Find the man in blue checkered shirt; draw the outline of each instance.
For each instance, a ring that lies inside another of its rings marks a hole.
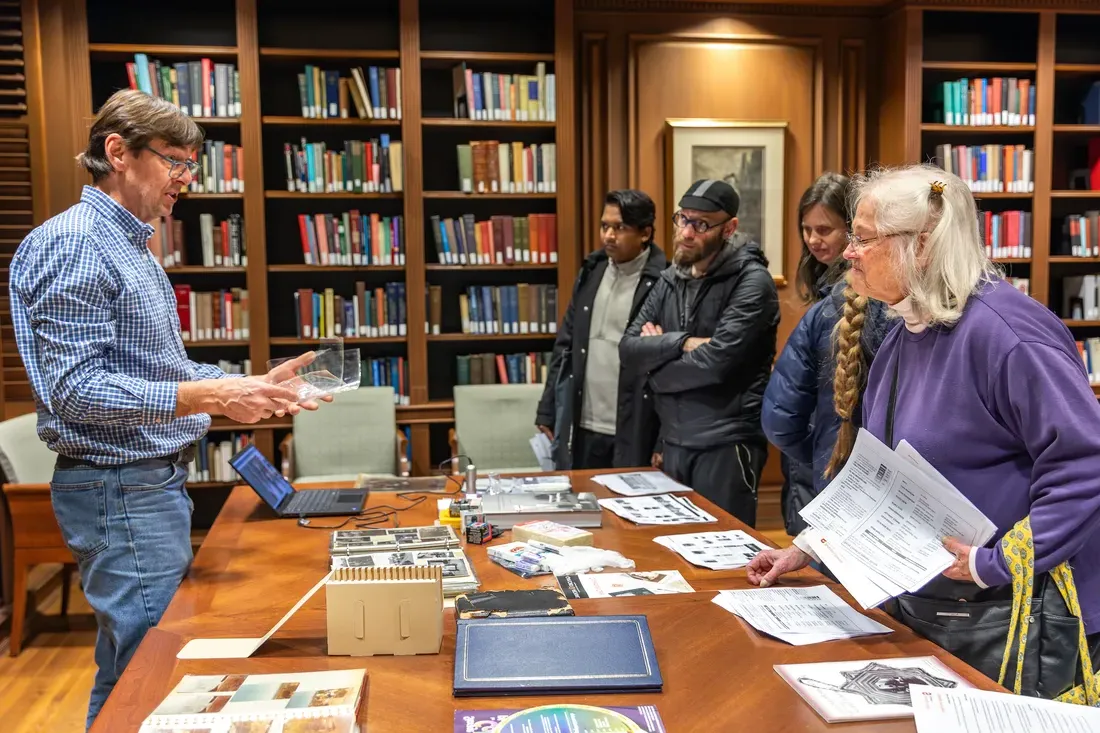
[[[11,264],[10,291],[17,344],[35,393],[39,435],[58,455],[51,487],[52,504],[65,541],[78,562],[86,597],[95,613],[99,627],[95,656],[98,669],[86,719],[89,727],[148,629],[159,621],[191,562],[190,530],[193,505],[184,488],[194,443],[204,435],[214,414],[246,423],[317,407],[315,403],[297,405],[297,392],[281,384],[312,359],[310,353],[262,376],[229,379],[219,368],[190,361],[183,346],[173,287],[147,246],[156,219],[170,214],[182,188],[199,173],[192,158],[204,139],[202,130],[173,104],[131,89],[113,95],[97,114],[81,163],[95,183],[84,188],[80,202],[32,231],[18,249]]]

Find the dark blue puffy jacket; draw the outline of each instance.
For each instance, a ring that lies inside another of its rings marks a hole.
[[[789,337],[775,365],[764,394],[762,409],[762,427],[768,440],[795,462],[813,466],[813,486],[792,480],[785,524],[789,533],[796,534],[805,526],[796,513],[828,484],[824,471],[832,454],[840,422],[833,405],[835,365],[833,332],[843,312],[845,283],[841,281],[833,286],[808,310]],[[867,307],[861,339],[868,366],[887,331],[887,321],[883,304],[870,299]],[[853,420],[858,427],[859,409],[853,410]]]

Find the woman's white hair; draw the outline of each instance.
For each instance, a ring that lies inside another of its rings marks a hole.
[[[860,203],[866,202],[873,205],[877,236],[898,235],[883,244],[892,248],[901,285],[920,316],[932,323],[952,325],[961,317],[968,299],[985,283],[1002,276],[1002,272],[988,257],[980,236],[975,200],[968,187],[958,176],[931,165],[910,165],[904,167],[873,170],[853,180],[851,196],[853,216]],[[927,233],[926,246],[921,250],[919,243],[921,233]]]

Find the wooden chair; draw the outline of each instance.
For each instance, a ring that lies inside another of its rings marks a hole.
[[[410,472],[407,454],[407,440],[403,432],[397,429],[394,390],[390,387],[363,387],[355,390],[337,394],[331,403],[314,412],[304,410],[294,417],[293,430],[281,443],[282,472],[288,481],[304,483],[354,481],[361,475],[377,477],[408,477]]]
[[[62,583],[61,616],[68,614],[72,576],[76,566],[60,532],[52,508],[49,485],[56,457],[36,435],[37,416],[32,412],[0,423],[0,466],[8,482],[2,485],[11,521],[13,553],[13,587],[10,656],[17,656],[22,648],[28,609],[28,579],[31,571],[37,564],[58,563],[62,565]]]
[[[543,384],[492,384],[488,385],[461,385],[454,388],[455,427],[449,431],[452,473],[463,473],[467,464],[459,460],[459,456],[467,456],[480,475],[489,471],[505,473],[539,472],[541,469],[529,441],[537,429],[534,424],[538,402],[543,392]]]

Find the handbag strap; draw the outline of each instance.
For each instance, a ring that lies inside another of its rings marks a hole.
[[[1031,617],[1030,601],[1034,592],[1034,546],[1030,518],[1025,516],[1001,540],[1001,549],[1012,578],[1013,592],[1012,611],[998,683],[1003,684],[1018,626],[1019,638],[1013,693],[1021,694],[1023,666]],[[1100,678],[1094,674],[1075,584],[1068,562],[1063,562],[1053,569],[1050,574],[1072,615],[1078,619],[1078,641],[1083,683],[1060,695],[1057,701],[1094,706],[1100,704]]]
[[[895,448],[893,439],[894,429],[894,423],[897,395],[897,391],[901,357],[899,344],[899,351],[895,360],[891,383],[891,389],[887,407],[885,443],[891,449]]]

